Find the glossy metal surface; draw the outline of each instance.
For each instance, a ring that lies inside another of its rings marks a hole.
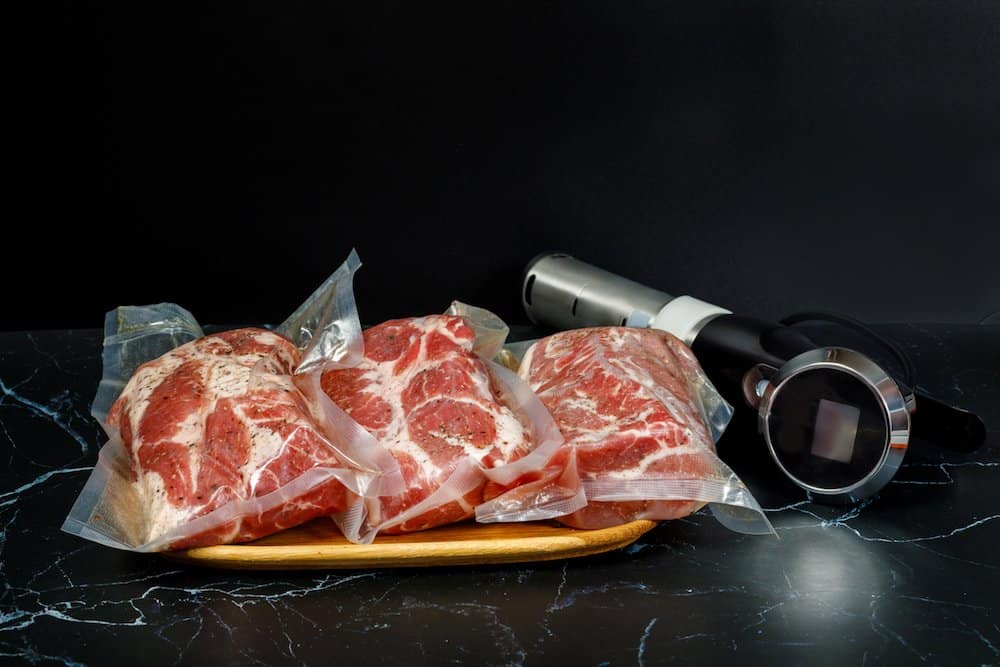
[[[566,329],[596,326],[646,326],[673,297],[666,293],[640,284],[581,261],[565,254],[553,253],[536,256],[526,267],[522,287],[522,302],[526,313],[534,323],[560,329]]]
[[[787,476],[800,487],[829,502],[856,502],[874,495],[892,479],[902,462],[909,443],[910,427],[910,414],[907,408],[907,400],[895,382],[876,364],[860,353],[842,348],[819,348],[794,357],[774,373],[759,393],[758,409],[759,429],[765,440],[772,458]],[[804,372],[819,368],[826,368],[848,373],[866,384],[880,402],[887,427],[881,458],[868,475],[848,486],[825,488],[801,480],[783,465],[771,436],[770,423],[773,405],[780,400],[802,400],[797,396],[786,396],[781,392],[790,380]],[[747,379],[756,387],[762,378],[751,369]]]

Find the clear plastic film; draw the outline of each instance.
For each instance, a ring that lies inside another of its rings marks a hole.
[[[399,461],[402,479],[395,494],[386,493],[387,484],[368,497],[369,534],[411,532],[471,518],[483,498],[502,493],[521,478],[536,474],[559,449],[563,440],[545,409],[523,381],[513,373],[488,361],[501,349],[509,328],[495,314],[455,301],[445,314],[388,321],[365,331],[365,361],[351,369],[323,373],[323,391],[377,437],[383,450]]]
[[[518,498],[514,488],[507,494],[518,502],[476,512],[479,521],[518,521],[536,517],[531,512],[532,501],[549,502],[549,496],[564,497],[576,478],[587,505],[553,518],[577,528],[600,528],[637,519],[665,520],[685,516],[708,504],[723,525],[740,533],[773,534],[773,529],[747,488],[716,454],[714,445],[730,420],[733,411],[715,389],[688,348],[667,333],[651,330],[611,327],[563,332],[516,351],[523,355],[519,373],[539,395],[567,439],[556,461],[566,466],[561,477],[557,466],[548,472],[549,482],[538,480]],[[528,509],[521,512],[518,501]]]
[[[353,276],[362,264],[356,251],[352,250],[343,264],[327,278],[301,306],[276,329],[305,352],[295,372],[300,374],[321,368],[342,368],[352,366],[361,359],[363,352],[360,323],[353,288]]]
[[[359,424],[325,394],[321,388],[319,371],[295,375],[295,384],[302,391],[313,411],[313,416],[324,432],[336,434],[339,439],[340,450],[350,457],[352,468],[365,473],[356,475],[351,489],[358,494],[358,502],[350,504],[345,510],[331,514],[330,518],[334,521],[348,540],[355,543],[366,544],[373,540],[377,531],[369,519],[366,498],[397,495],[403,491],[403,482],[399,465],[368,431]]]
[[[483,359],[492,360],[502,349],[509,333],[509,328],[505,322],[495,314],[485,309],[454,300],[444,314],[462,317],[475,333],[473,351]]]
[[[744,483],[737,476],[716,454],[714,449],[716,476],[707,487],[712,491],[691,496],[696,499],[708,503],[713,515],[721,524],[733,531],[746,534],[776,534],[766,515]],[[733,408],[723,398],[704,371],[691,349],[676,337],[669,336],[668,345],[683,362],[684,375],[692,398],[711,435],[713,445],[718,442],[733,416]]]
[[[359,541],[363,515],[362,498],[382,476],[371,436],[335,407],[313,399],[296,371],[319,348],[333,365],[347,365],[360,356],[360,328],[351,288],[353,274],[360,264],[355,252],[276,332],[251,327],[204,336],[192,314],[173,304],[118,308],[106,317],[103,377],[92,410],[110,435],[93,472],[62,526],[66,531],[109,546],[136,551],[154,551],[251,540],[319,516],[333,515],[348,537]]]
[[[201,337],[205,334],[192,314],[176,304],[162,303],[148,306],[123,306],[108,312],[105,317],[103,352],[102,356],[103,374],[91,410],[92,415],[103,424],[112,405],[139,366],[183,344]]]
[[[498,399],[516,412],[526,427],[532,447],[527,454],[498,466],[481,468],[482,474],[489,480],[483,491],[483,501],[475,506],[476,521],[485,522],[497,513],[510,511],[516,506],[521,521],[541,520],[563,515],[586,506],[586,499],[575,476],[573,464],[565,465],[561,459],[564,439],[551,415],[527,383],[512,370],[498,362],[510,328],[497,315],[485,309],[454,301],[447,312],[462,316],[476,332],[476,352],[484,359],[494,380]],[[527,496],[522,490],[543,485],[547,488],[544,493]]]
[[[487,362],[487,367],[494,380],[497,400],[518,415],[526,430],[526,440],[531,446],[525,454],[495,465],[487,465],[471,456],[462,458],[440,486],[421,502],[382,522],[374,532],[386,532],[413,522],[415,518],[439,512],[441,508],[454,503],[464,510],[453,515],[462,519],[474,516],[482,523],[484,517],[500,511],[511,512],[516,505],[520,521],[545,519],[563,515],[582,508],[587,502],[578,482],[558,458],[564,441],[549,413],[523,380],[509,370],[492,362]],[[522,490],[534,488],[545,483],[545,493],[528,496]]]
[[[571,449],[564,447],[564,439],[551,415],[527,383],[515,373],[504,367],[492,362],[491,369],[504,388],[509,401],[517,406],[521,413],[529,416],[538,446],[530,454],[501,468],[485,471],[491,482],[484,495],[483,502],[475,508],[476,520],[482,523],[552,519],[581,509],[587,504],[586,496],[580,483]]]

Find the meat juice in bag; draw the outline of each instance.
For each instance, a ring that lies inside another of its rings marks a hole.
[[[496,494],[522,477],[535,475],[558,450],[562,440],[550,417],[535,397],[514,374],[487,361],[501,346],[507,328],[488,312],[455,303],[449,314],[391,320],[364,331],[364,360],[353,368],[325,371],[322,376],[322,388],[333,401],[369,431],[398,463],[403,479],[402,493],[377,495],[370,499],[368,514],[376,533],[398,533],[421,530],[470,518],[491,488]]]
[[[360,355],[360,331],[350,282],[361,262],[353,254],[276,332],[251,327],[204,336],[191,315],[173,304],[120,308],[107,316],[103,379],[93,409],[110,436],[100,453],[98,464],[63,525],[64,530],[109,546],[138,551],[150,551],[246,541],[261,537],[319,516],[334,515],[349,539],[357,539],[362,515],[361,497],[382,472],[369,435],[330,405],[319,404],[300,388],[294,371],[321,358],[324,367],[354,363]]]
[[[638,519],[673,519],[689,515],[709,503],[722,523],[739,532],[756,533],[774,532],[753,497],[731,470],[716,456],[714,443],[728,422],[732,410],[713,388],[690,350],[674,336],[658,330],[618,327],[567,330],[539,341],[528,349],[518,371],[548,410],[565,439],[566,466],[572,466],[587,499],[586,506],[556,518],[564,524],[579,528],[603,528]],[[509,493],[477,508],[477,519],[483,522],[524,520],[533,496],[546,493],[552,484],[536,484],[535,490]]]

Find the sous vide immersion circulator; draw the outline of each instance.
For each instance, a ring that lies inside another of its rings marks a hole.
[[[896,346],[880,339],[895,356],[894,371],[852,348],[818,345],[799,328],[733,314],[729,310],[690,296],[676,296],[645,286],[561,253],[537,255],[526,267],[521,296],[526,313],[535,324],[562,329],[602,326],[650,327],[668,331],[690,346],[712,382],[731,403],[744,402],[757,413],[758,428],[774,461],[784,475],[819,501],[842,503],[855,502],[875,494],[891,480],[901,464],[911,440],[912,416],[917,404],[910,360]],[[969,452],[985,438],[985,428],[977,417],[920,394],[920,405],[938,419],[926,429],[952,437],[951,448]],[[873,338],[879,335],[858,322],[854,324]],[[829,318],[806,315],[796,321]]]

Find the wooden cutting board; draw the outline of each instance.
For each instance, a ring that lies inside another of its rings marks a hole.
[[[302,569],[357,569],[495,564],[553,560],[597,554],[627,546],[656,525],[654,521],[640,520],[607,529],[581,530],[566,527],[554,522],[542,522],[486,524],[464,523],[399,536],[380,536],[370,545],[359,545],[348,542],[328,519],[318,519],[304,525],[246,544],[204,547],[162,554],[167,558],[184,563],[219,568],[271,570]]]

